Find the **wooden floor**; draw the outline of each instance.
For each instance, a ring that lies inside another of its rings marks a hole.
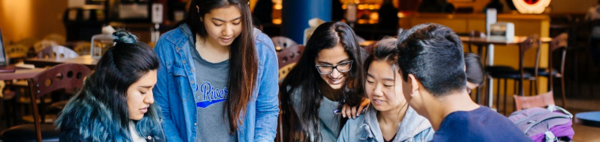
[[[573,140],[573,141],[582,142],[600,142],[600,128],[594,127],[585,126],[575,123],[574,122],[573,127],[575,134]],[[566,108],[574,114],[581,112],[590,111],[600,111],[600,98],[598,99],[568,99],[567,104],[571,106],[571,107]]]
[[[575,133],[573,140],[573,141],[582,142],[600,142],[600,128],[584,126],[578,124],[574,124],[573,126]]]

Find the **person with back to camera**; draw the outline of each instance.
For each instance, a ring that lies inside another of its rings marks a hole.
[[[470,141],[503,142],[509,141],[514,142],[532,141],[513,123],[505,117],[493,111],[487,107],[479,105],[473,102],[467,92],[465,68],[462,43],[458,37],[450,28],[436,24],[422,24],[414,27],[398,36],[398,41],[403,41],[398,43],[400,74],[402,75],[403,93],[410,106],[414,108],[416,112],[429,120],[435,132],[433,139],[434,142],[443,141]]]
[[[115,38],[116,44],[105,53],[98,62],[94,72],[85,80],[82,90],[69,101],[56,120],[55,123],[61,132],[60,137],[60,142],[83,141],[130,141],[134,142],[157,141],[166,141],[161,125],[161,121],[160,109],[154,103],[153,88],[157,81],[157,69],[160,65],[157,57],[153,50],[146,44],[136,41],[136,37],[130,33],[123,31],[118,31],[112,34]]]
[[[434,132],[428,120],[415,112],[413,108],[409,107],[408,103],[402,94],[401,77],[398,73],[399,67],[396,62],[399,57],[396,48],[396,38],[385,38],[375,44],[375,48],[365,62],[366,79],[365,90],[368,97],[372,102],[365,114],[360,116],[356,119],[348,120],[341,132],[337,142],[354,142],[365,141],[394,142],[425,142],[432,139]]]
[[[209,142],[218,141],[273,141],[275,137],[279,111],[278,90],[278,63],[273,43],[269,37],[253,27],[248,0],[192,0],[185,23],[161,36],[155,48],[161,64],[158,70],[158,83],[154,89],[157,103],[161,108],[164,120],[162,124],[169,141],[180,142],[205,141]]]

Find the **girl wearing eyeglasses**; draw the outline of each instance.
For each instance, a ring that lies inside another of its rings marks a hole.
[[[297,64],[286,77],[283,82],[280,89],[280,94],[282,113],[284,141],[335,141],[342,127],[345,122],[344,117],[350,117],[354,118],[360,114],[363,107],[368,105],[369,101],[364,96],[362,86],[364,82],[364,76],[362,69],[363,62],[360,48],[355,38],[355,34],[349,26],[342,22],[329,22],[321,25],[316,29],[308,41],[304,51]]]

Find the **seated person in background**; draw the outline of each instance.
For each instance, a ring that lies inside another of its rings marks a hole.
[[[465,67],[466,76],[467,80],[467,89],[469,93],[474,89],[482,85],[483,85],[485,76],[484,75],[483,65],[481,63],[480,58],[477,54],[471,53],[464,53]]]
[[[403,93],[408,103],[416,112],[429,120],[435,132],[433,141],[474,141],[497,142],[519,142],[532,141],[524,133],[505,117],[493,111],[487,107],[478,105],[472,101],[466,90],[466,80],[465,67],[461,41],[457,35],[449,28],[438,24],[420,24],[398,36],[398,41],[403,41],[398,44],[399,57],[398,62],[403,86],[402,87]]]
[[[272,0],[258,0],[255,5],[254,10],[252,13],[253,17],[256,17],[259,22],[260,20],[262,24],[272,24],[273,17],[272,17],[274,2],[273,4]]]
[[[394,7],[393,1],[391,0],[384,0],[379,10],[378,11],[379,16],[378,23],[378,27],[379,29],[388,30],[397,30],[399,18],[397,15],[398,15],[398,9]]]
[[[598,0],[597,4],[589,8],[586,18],[592,25],[592,29],[590,37],[589,42],[590,53],[594,62],[596,66],[600,66],[600,47],[598,47],[598,44],[600,44],[600,0]]]
[[[399,67],[397,64],[398,53],[396,49],[396,38],[386,38],[377,43],[374,50],[365,62],[365,69],[367,76],[365,84],[365,90],[369,99],[372,100],[372,104],[364,114],[355,119],[348,120],[346,124],[341,131],[337,142],[381,141],[380,142],[394,141],[397,142],[411,141],[430,141],[434,133],[430,123],[424,117],[419,115],[410,107],[402,94],[401,77],[399,73]]]
[[[161,118],[158,110],[158,106],[154,105],[154,101],[152,88],[157,83],[157,69],[159,65],[159,61],[153,50],[146,44],[136,41],[136,36],[124,31],[118,31],[113,34],[115,38],[116,44],[114,48],[110,48],[99,61],[95,70],[85,81],[82,90],[69,101],[55,122],[56,126],[61,130],[60,141],[132,141],[136,142],[143,141],[166,141],[161,124]]]

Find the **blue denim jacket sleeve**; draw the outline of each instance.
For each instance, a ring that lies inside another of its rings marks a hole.
[[[363,122],[365,118],[365,114],[361,115],[355,119],[349,119],[343,127],[339,134],[337,141],[338,142],[357,142],[362,140],[363,141],[367,139],[368,138],[372,138],[373,136],[370,132],[370,128],[367,124],[363,124]]]
[[[351,129],[355,129],[357,128],[353,126],[355,126],[358,124],[354,124],[349,121],[347,121],[347,122],[343,127],[339,134],[337,141],[338,142],[349,142],[350,140],[349,138],[351,134],[350,135]]]
[[[157,83],[153,90],[153,94],[155,98],[156,103],[161,107],[161,111],[163,118],[162,125],[166,136],[169,141],[176,142],[183,142],[177,129],[174,125],[171,116],[170,108],[169,104],[168,89],[169,84],[172,84],[171,80],[173,80],[169,74],[168,76],[167,63],[165,59],[159,57],[169,56],[164,54],[171,53],[166,51],[174,45],[170,44],[167,44],[167,41],[161,37],[161,40],[159,40],[154,49],[159,59],[160,64],[157,73]]]
[[[263,54],[259,53],[259,56],[264,56],[264,64],[263,71],[260,82],[258,84],[259,91],[257,95],[256,114],[255,138],[254,141],[274,141],[276,135],[277,121],[279,113],[279,103],[278,94],[279,90],[278,83],[278,62],[274,46],[272,40],[266,35],[262,33],[257,35],[256,40],[257,51]]]

